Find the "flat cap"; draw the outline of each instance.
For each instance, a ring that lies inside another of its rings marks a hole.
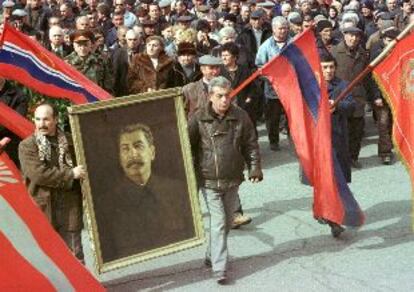
[[[197,53],[195,45],[191,43],[187,42],[182,42],[177,45],[177,54],[178,56],[187,55],[197,55]]]
[[[222,65],[222,61],[221,58],[210,55],[204,55],[199,58],[199,64],[201,65],[205,65],[218,66]]]
[[[154,1],[152,0],[141,0],[138,2],[146,4],[150,4]]]
[[[289,14],[287,18],[287,20],[291,23],[298,25],[301,25],[303,23],[303,19],[301,15],[300,16],[299,12],[294,11],[290,13]]]
[[[161,0],[160,2],[159,0],[158,6],[161,8],[171,7],[171,5],[172,1],[170,0]]]
[[[193,17],[189,15],[183,15],[177,18],[177,22],[191,22],[193,19]]]
[[[359,34],[363,33],[361,32],[363,31],[359,28],[354,26],[349,26],[351,27],[347,27],[343,29],[342,28],[342,33]]]
[[[23,9],[16,9],[12,12],[12,16],[15,17],[19,18],[27,16],[27,12]]]
[[[80,43],[88,41],[94,42],[94,34],[89,30],[77,30],[70,35],[70,40],[75,43]]]
[[[256,19],[260,18],[264,15],[264,11],[261,9],[257,9],[255,10],[251,13],[250,18]]]
[[[362,0],[361,3],[361,8],[366,8],[372,10],[374,10],[374,5],[373,1],[369,0]]]
[[[15,4],[13,1],[7,0],[3,2],[2,5],[3,8],[13,8]]]
[[[264,1],[266,2],[261,2],[256,4],[257,7],[268,8],[273,8],[275,5],[275,3],[270,1]]]
[[[383,38],[386,37],[392,39],[396,39],[400,32],[396,27],[390,27],[386,29],[382,31],[381,30],[381,34]]]

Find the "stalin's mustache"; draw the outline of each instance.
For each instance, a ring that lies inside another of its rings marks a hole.
[[[140,159],[132,159],[128,161],[126,167],[129,168],[133,166],[135,166],[135,165],[140,167],[144,165],[144,161]]]

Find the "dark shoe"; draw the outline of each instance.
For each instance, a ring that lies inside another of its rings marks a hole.
[[[227,277],[225,272],[220,272],[216,274],[215,275],[214,277],[216,281],[219,285],[225,285],[227,282]]]
[[[333,222],[328,222],[329,225],[331,229],[331,233],[334,238],[338,238],[339,237],[341,233],[345,231],[345,228],[344,228],[338,224]]]
[[[252,218],[246,215],[244,215],[240,213],[235,213],[233,217],[233,220],[231,228],[233,229],[237,229],[241,227],[242,225],[246,225],[252,222]]]
[[[352,160],[351,163],[351,167],[357,169],[361,169],[362,167],[361,163],[357,160]]]
[[[382,159],[382,164],[387,165],[391,165],[392,161],[392,157],[389,155],[385,155],[387,156],[383,156]]]
[[[205,266],[211,268],[212,266],[211,259],[209,258],[205,258],[204,263]]]
[[[275,151],[280,151],[280,146],[278,144],[272,143],[270,145],[270,150]]]

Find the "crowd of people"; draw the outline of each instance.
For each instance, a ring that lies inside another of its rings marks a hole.
[[[257,142],[257,123],[265,122],[270,150],[280,152],[279,137],[281,132],[290,135],[282,104],[267,79],[255,79],[231,100],[229,93],[277,54],[304,30],[310,28],[315,31],[324,80],[328,83],[329,96],[333,101],[345,87],[351,81],[410,23],[414,22],[414,0],[344,0],[340,1],[308,0],[265,1],[253,0],[127,0],[5,0],[2,4],[2,22],[8,21],[18,30],[30,36],[70,64],[98,85],[117,97],[182,86],[196,171],[204,166],[199,182],[211,215],[211,237],[206,264],[211,265],[219,283],[226,282],[227,247],[226,243],[228,230],[250,223],[252,219],[243,213],[237,189],[242,181],[244,163],[249,166],[249,180],[257,183],[263,178]],[[364,132],[366,112],[372,111],[379,132],[378,155],[384,165],[392,164],[393,159],[391,137],[392,118],[390,108],[369,74],[351,93],[332,110],[333,122],[333,146],[348,182],[351,178],[351,167],[360,168],[359,155]],[[74,166],[68,156],[70,143],[56,127],[57,110],[43,104],[35,111],[36,134],[20,146],[20,162],[17,156],[17,143],[10,144],[6,149],[17,164],[21,163],[28,185],[38,185],[53,189],[72,189],[72,183],[85,176],[83,166]],[[72,215],[60,208],[59,212],[48,213],[65,231],[60,232],[78,256],[82,258],[79,240],[79,213]],[[23,115],[27,115],[29,99],[15,82],[0,79],[0,99]],[[214,172],[212,161],[202,160],[217,155],[221,159],[226,156],[233,157],[219,161],[223,166],[220,173]],[[338,237],[344,228],[333,222],[324,222],[330,225],[334,237]],[[39,176],[39,161],[53,161],[42,168],[46,177]],[[236,119],[240,128],[225,127],[227,120]],[[47,172],[50,165],[62,169],[58,174]],[[72,216],[73,224],[69,225],[58,216]],[[209,137],[216,137],[220,147],[209,145]],[[236,150],[226,149],[225,143],[237,144]],[[232,142],[225,141],[237,134],[243,137]],[[41,138],[49,133],[54,137],[51,141]],[[12,136],[4,128],[0,136]],[[72,201],[74,210],[79,207],[79,201]],[[51,159],[50,146],[56,151]],[[33,196],[42,189],[33,189]],[[210,120],[208,128],[202,125]],[[203,156],[207,150],[212,156]]]

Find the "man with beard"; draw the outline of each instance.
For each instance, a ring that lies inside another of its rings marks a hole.
[[[96,216],[98,222],[103,260],[106,262],[133,255],[193,237],[195,233],[192,223],[190,203],[185,198],[186,183],[163,176],[158,176],[152,172],[153,163],[156,157],[156,152],[152,131],[147,125],[140,123],[126,125],[121,129],[118,138],[119,164],[123,175],[114,178],[115,192],[101,193],[101,199],[96,201],[96,210],[102,210]]]

